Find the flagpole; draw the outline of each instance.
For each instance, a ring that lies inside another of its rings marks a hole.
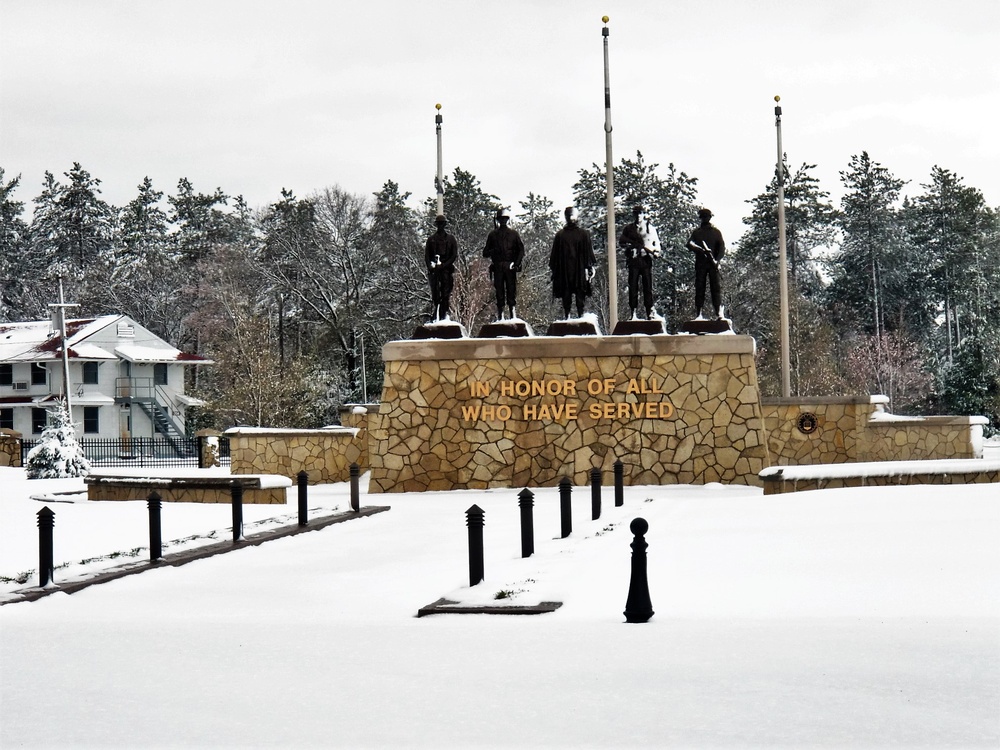
[[[783,155],[781,125],[782,110],[779,104],[775,108],[777,143],[777,164],[776,168],[777,186],[777,204],[779,259],[780,334],[781,362],[781,377],[782,397],[790,398],[789,312],[787,269]],[[774,100],[780,103],[780,96],[775,95]]]
[[[435,118],[436,128],[437,150],[436,199],[437,197],[437,215],[444,215],[444,209],[443,165],[442,148],[442,125],[443,119],[440,113],[442,105],[438,102],[435,106],[437,111]]]
[[[615,215],[615,201],[612,148],[612,132],[608,42],[609,32],[608,25],[609,17],[603,15],[602,20],[605,25],[602,30],[604,59],[605,107],[606,160],[607,206],[607,242],[608,264],[609,322],[609,329],[613,331],[618,321],[618,304]]]

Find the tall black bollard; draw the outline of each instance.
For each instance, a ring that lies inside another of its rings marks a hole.
[[[630,529],[634,535],[634,539],[630,546],[632,550],[631,567],[631,575],[626,607],[624,614],[628,623],[645,623],[654,615],[650,598],[647,576],[647,563],[646,550],[648,545],[643,537],[648,530],[648,522],[640,517],[633,520],[630,525]]]
[[[533,511],[533,493],[528,489],[524,489],[518,494],[519,499],[521,530],[521,543],[522,559],[531,556],[534,552]]]
[[[592,520],[596,520],[600,518],[601,514],[601,503],[602,481],[601,470],[598,468],[592,468],[590,473],[592,493]]]
[[[231,486],[231,492],[233,543],[240,541],[243,537],[243,520],[242,511],[243,487],[237,479]]]
[[[619,459],[614,462],[615,505],[617,507],[623,506],[623,462]]]
[[[470,586],[475,586],[484,579],[484,552],[483,541],[484,511],[475,504],[466,511],[467,517],[469,548],[469,562]]]
[[[149,537],[150,561],[155,562],[163,557],[162,550],[161,509],[162,506],[161,497],[154,491],[148,495],[147,501],[149,524]]]
[[[360,494],[359,485],[360,467],[355,463],[350,464],[350,482],[351,504],[352,510],[356,512],[360,510]]]
[[[308,525],[308,510],[307,506],[308,500],[308,474],[304,469],[297,474],[298,506],[298,525],[303,527]]]
[[[571,499],[572,487],[571,482],[568,477],[564,477],[559,483],[560,503],[561,529],[561,538],[567,538],[572,532],[572,512]]]
[[[44,587],[53,582],[54,564],[53,560],[54,554],[53,540],[54,512],[46,506],[37,512],[37,523],[39,531],[39,586]]]

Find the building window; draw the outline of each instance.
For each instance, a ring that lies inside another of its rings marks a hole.
[[[99,415],[100,407],[94,406],[85,406],[83,410],[84,411],[83,428],[84,433],[100,433],[100,428]]]
[[[13,430],[13,408],[4,408],[0,410],[0,429],[9,429]]]
[[[99,366],[99,362],[85,362],[83,365],[83,383],[88,384],[95,385],[99,383],[98,370]]]
[[[47,385],[47,369],[45,365],[40,363],[31,363],[31,385]]]
[[[13,385],[13,365],[8,363],[6,364],[0,364],[0,386],[9,386]]]
[[[32,434],[41,434],[47,425],[47,419],[48,417],[47,410],[43,408],[32,408],[31,412],[32,430]]]
[[[156,363],[154,366],[154,385],[168,385],[168,365],[165,363]]]

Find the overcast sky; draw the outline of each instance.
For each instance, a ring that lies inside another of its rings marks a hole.
[[[730,245],[741,235],[747,200],[762,191],[773,173],[776,154],[773,96],[782,96],[784,145],[793,166],[813,162],[823,187],[839,198],[839,176],[852,154],[866,150],[917,193],[935,164],[958,173],[1000,207],[1000,4],[997,0],[868,2],[789,0],[578,0],[528,1],[296,0],[0,0],[0,166],[23,181],[16,197],[30,205],[47,168],[61,178],[76,160],[102,181],[103,198],[116,205],[127,203],[146,174],[167,195],[186,176],[198,191],[242,194],[255,208],[277,200],[284,186],[303,196],[329,185],[368,195],[393,179],[417,201],[432,195],[436,167],[435,102],[443,104],[445,172],[462,166],[516,212],[529,190],[568,206],[579,169],[605,161],[601,16],[609,15],[615,162],[641,149],[648,161],[676,167],[699,179],[699,202],[712,208]]]

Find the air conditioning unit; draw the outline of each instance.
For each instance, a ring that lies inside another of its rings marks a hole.
[[[30,388],[28,384],[25,380],[20,382],[13,382],[13,390],[18,391],[26,391]]]

